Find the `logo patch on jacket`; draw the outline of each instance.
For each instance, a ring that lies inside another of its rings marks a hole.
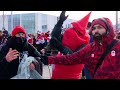
[[[94,57],[94,54],[91,54],[91,57]]]
[[[113,51],[115,50],[111,51],[111,56],[115,56],[115,51]]]

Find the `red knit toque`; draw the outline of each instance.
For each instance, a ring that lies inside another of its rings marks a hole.
[[[16,35],[16,34],[21,32],[25,34],[26,37],[26,30],[20,26],[18,25],[16,26],[15,27],[12,31],[12,37]]]

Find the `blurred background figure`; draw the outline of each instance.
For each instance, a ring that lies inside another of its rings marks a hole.
[[[2,37],[3,33],[1,29],[0,32],[0,46],[2,42]]]
[[[120,39],[120,32],[119,30],[116,34],[116,39]]]

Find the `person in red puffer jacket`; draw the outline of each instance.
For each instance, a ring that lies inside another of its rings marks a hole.
[[[76,52],[72,54],[60,56],[51,56],[47,57],[45,56],[41,59],[44,64],[61,64],[68,65],[85,64],[88,68],[88,69],[90,72],[91,77],[94,79],[120,79],[120,46],[120,41],[119,41],[115,39],[115,35],[114,31],[115,31],[112,23],[109,18],[104,17],[102,18],[94,19],[91,26],[90,31],[90,33],[92,33],[94,40],[94,42],[89,44],[77,52]],[[109,47],[107,46],[114,42],[115,40],[117,41],[113,46],[109,52],[105,57],[98,68],[96,69],[96,66],[99,61],[99,60],[104,52],[107,50],[105,49]],[[96,70],[96,72],[94,71]]]

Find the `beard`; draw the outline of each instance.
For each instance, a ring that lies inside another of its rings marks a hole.
[[[15,37],[15,36],[11,38],[11,48],[14,49],[15,49],[19,52],[23,52],[25,48],[27,40],[25,37]]]
[[[97,32],[92,36],[97,40],[100,41],[102,41],[102,38],[106,33],[101,34]]]

